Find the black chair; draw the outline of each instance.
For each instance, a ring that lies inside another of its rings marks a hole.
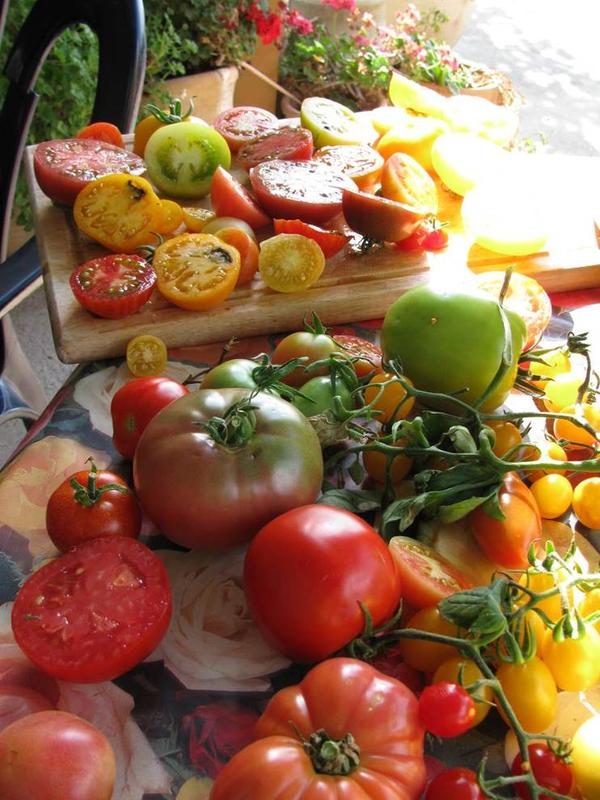
[[[2,315],[8,306],[13,307],[21,294],[42,274],[34,238],[30,240],[8,259],[6,258],[11,211],[19,167],[38,99],[34,86],[39,71],[56,38],[67,28],[78,23],[86,23],[97,34],[99,45],[99,67],[96,93],[91,121],[110,121],[124,132],[132,130],[142,91],[145,67],[145,37],[143,0],[37,0],[19,32],[10,52],[3,72],[9,83],[4,103],[0,112],[0,133],[2,140],[0,151],[0,311],[2,329],[0,336],[0,422],[17,415],[31,419],[37,416],[45,404],[44,391],[32,389],[33,372],[18,344],[8,317]],[[9,0],[0,0],[0,37],[4,26]]]

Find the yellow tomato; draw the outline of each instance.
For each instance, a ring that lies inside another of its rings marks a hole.
[[[566,446],[581,447],[589,446],[591,447],[600,446],[600,402],[587,401],[577,405],[569,405],[561,409],[561,413],[573,414],[580,420],[588,423],[595,430],[595,435],[583,428],[565,419],[555,419],[554,424],[554,434],[556,438],[568,442]]]
[[[535,656],[523,664],[511,663],[503,663],[498,669],[496,675],[509,702],[519,722],[527,732],[536,733],[543,731],[549,726],[556,714],[558,693],[553,676],[546,664],[539,657]],[[507,721],[505,714],[497,703],[500,714]]]
[[[559,412],[566,407],[575,403],[577,399],[578,392],[584,378],[578,373],[570,370],[568,371],[559,373],[546,383],[542,400],[543,404],[548,411],[555,412]]]
[[[539,461],[554,461],[567,462],[567,454],[563,447],[556,442],[549,439],[545,439],[523,446],[520,456],[522,460]],[[558,474],[563,475],[566,470],[556,469],[524,470],[525,477],[531,482],[535,482],[545,475],[552,474]]]
[[[395,153],[403,153],[411,156],[427,171],[433,170],[431,153],[433,144],[437,138],[448,130],[447,125],[440,120],[429,117],[420,117],[407,115],[400,123],[382,135],[375,147],[385,160]]]
[[[572,502],[573,511],[578,520],[589,528],[594,529],[600,529],[600,477],[592,477],[582,481],[575,487]]]
[[[413,668],[427,673],[432,673],[445,661],[456,656],[457,652],[454,647],[442,644],[415,639],[416,640],[401,639],[399,646],[400,652],[404,661]],[[430,606],[416,612],[407,622],[405,627],[455,637],[459,634],[457,627],[443,618],[436,606]]]
[[[403,125],[411,116],[405,109],[395,106],[380,106],[369,112],[369,120],[377,132],[381,135],[394,128]]]
[[[548,630],[543,640],[541,656],[544,662],[548,666],[558,687],[563,690],[577,692],[587,690],[596,684],[600,678],[600,635],[593,626],[586,625],[584,634],[575,638],[565,638],[557,641],[553,637],[552,632]]]
[[[183,215],[185,224],[188,230],[193,233],[198,233],[202,231],[206,224],[215,219],[216,215],[212,210],[201,207],[191,207],[183,207]]]
[[[554,519],[563,515],[570,508],[573,496],[573,489],[571,483],[564,475],[554,474],[550,474],[542,477],[533,483],[530,488],[538,506],[542,518],[549,519]]]
[[[376,417],[379,422],[387,423],[406,418],[415,404],[414,397],[408,396],[406,391],[399,381],[394,375],[387,373],[382,373],[374,375],[365,389],[365,399],[374,411],[382,412]],[[405,379],[411,386],[411,382]]]
[[[593,716],[584,722],[576,732],[571,742],[572,746],[571,754],[572,768],[577,786],[585,800],[600,800],[600,716]]]
[[[301,291],[308,288],[317,282],[325,267],[325,258],[322,250],[315,240],[298,234],[281,233],[263,241],[260,247],[258,266],[263,281],[269,288],[279,292],[290,293]]]
[[[566,571],[561,569],[550,572],[540,571],[531,568],[519,577],[519,583],[536,593],[543,593],[560,585],[561,581],[568,577]],[[535,605],[553,622],[557,622],[563,614],[560,593],[540,601]],[[522,602],[523,604],[528,601],[528,596],[523,592]],[[530,612],[534,616],[539,619],[538,615]],[[572,599],[572,592],[570,591],[569,598]],[[541,645],[541,639],[538,639],[538,645]]]
[[[158,225],[157,232],[161,234],[167,234],[172,233],[183,223],[184,219],[183,210],[179,204],[174,201],[167,199],[161,199],[161,217]]]
[[[578,609],[579,612],[582,617],[588,616],[596,612],[600,612],[600,588],[596,588],[586,593],[579,604]],[[600,634],[600,618],[595,624],[595,628]]]
[[[167,349],[165,343],[158,337],[151,335],[139,335],[128,342],[126,354],[127,364],[131,373],[137,377],[153,376],[162,374],[165,368],[167,361]]]
[[[568,351],[561,349],[556,349],[544,354],[542,357],[544,363],[538,362],[530,362],[529,367],[530,372],[541,377],[539,380],[530,381],[539,388],[544,389],[548,382],[548,379],[554,378],[560,374],[566,373],[571,371],[571,363]]]
[[[443,681],[457,683],[462,670],[462,683],[466,688],[484,678],[483,674],[474,662],[461,656],[456,656],[445,661],[437,668],[433,676],[432,683]],[[481,723],[492,708],[494,695],[491,687],[485,686],[478,689],[476,694],[482,700],[475,700],[476,715],[473,722],[473,727]]]
[[[469,191],[489,173],[499,168],[502,160],[508,157],[507,153],[500,147],[475,135],[460,133],[446,133],[437,137],[433,144],[431,154],[433,168],[447,188],[459,195],[463,196]]]
[[[507,452],[521,443],[522,437],[520,432],[516,425],[507,420],[488,420],[485,424],[494,431],[495,437],[494,445],[492,449],[495,455],[502,458]],[[512,461],[519,455],[519,451],[515,451],[511,457]]]
[[[363,464],[366,471],[373,480],[380,484],[385,484],[388,465],[388,457],[385,453],[374,450],[365,450],[363,453]],[[400,453],[395,456],[391,462],[390,471],[390,477],[392,485],[396,485],[402,481],[411,470],[413,462],[412,457]],[[397,444],[401,445],[406,443],[400,439]]]

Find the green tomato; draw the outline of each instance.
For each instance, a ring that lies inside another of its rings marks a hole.
[[[171,196],[192,199],[202,197],[208,193],[213,175],[219,165],[229,169],[231,161],[230,150],[224,138],[213,128],[192,122],[180,122],[161,127],[153,133],[147,143],[144,155],[149,177],[158,189]]]
[[[473,405],[490,384],[500,366],[504,344],[504,330],[497,302],[492,298],[481,293],[462,291],[440,290],[427,286],[420,286],[405,292],[389,309],[384,320],[381,339],[385,358],[400,360],[405,375],[421,390],[451,394],[457,393],[458,399]],[[515,381],[519,356],[526,338],[525,324],[519,315],[505,309],[512,335],[512,361],[500,384],[481,406],[482,411],[494,410],[505,401]],[[444,403],[444,408],[453,409],[452,403]]]
[[[292,404],[307,417],[314,416],[333,408],[333,399],[336,395],[340,397],[345,408],[349,409],[353,407],[353,398],[351,392],[341,379],[336,379],[335,384],[329,375],[313,377],[300,387],[300,392],[308,397],[308,399],[298,396],[293,398]]]
[[[368,129],[359,120],[353,111],[340,103],[322,97],[312,97],[304,99],[301,106],[301,126],[309,130],[313,137],[315,149],[330,145],[361,144],[369,141]]]
[[[227,360],[216,366],[206,373],[201,384],[201,389],[243,388],[252,390],[256,388],[256,383],[252,375],[253,372],[258,366],[256,362],[249,359],[237,358],[235,359]]]

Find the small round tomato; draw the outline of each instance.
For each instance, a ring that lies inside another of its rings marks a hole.
[[[411,607],[418,609],[436,605],[443,599],[456,592],[473,587],[471,581],[455,567],[428,546],[408,537],[396,536],[390,540],[389,547],[399,569],[402,585],[402,597]]]
[[[301,385],[300,390],[303,396],[297,395],[292,400],[292,404],[307,417],[311,417],[333,409],[334,405],[333,398],[338,396],[344,407],[350,411],[354,405],[352,392],[340,378],[334,379],[328,375],[311,377],[306,383]]]
[[[550,474],[542,477],[532,483],[530,489],[535,499],[543,519],[555,519],[565,514],[571,505],[573,494],[573,488],[570,482],[564,475],[554,474]]]
[[[166,367],[168,355],[166,346],[163,340],[150,334],[142,334],[135,337],[128,342],[126,350],[126,357],[127,365],[132,375],[139,377],[158,376]]]
[[[324,659],[346,645],[364,630],[365,618],[361,603],[369,610],[375,626],[380,625],[392,616],[398,606],[401,586],[397,569],[388,548],[374,529],[358,516],[342,509],[320,505],[309,505],[294,509],[277,517],[265,526],[252,541],[246,555],[244,570],[244,586],[250,610],[259,629],[277,650],[297,662],[308,663]]]
[[[443,662],[456,655],[456,649],[450,645],[416,639],[400,639],[400,652],[405,662],[415,669],[429,673],[434,672]],[[457,627],[442,617],[437,606],[430,606],[419,610],[407,621],[404,627],[449,636],[455,637],[459,634]]]
[[[419,699],[419,717],[422,724],[429,733],[444,738],[452,738],[463,734],[474,725],[476,714],[475,703],[463,686],[454,682],[440,681],[424,688]]]
[[[111,402],[111,414],[113,426],[113,446],[125,458],[132,459],[140,437],[149,422],[157,413],[176,399],[189,393],[187,387],[174,380],[165,377],[149,376],[129,381],[117,390]]]
[[[375,418],[382,423],[387,423],[406,418],[414,406],[415,398],[408,395],[405,389],[395,375],[387,373],[379,373],[372,377],[364,391],[365,399],[374,411],[380,412]]]
[[[31,661],[42,671],[60,680],[82,683],[95,683],[116,678],[134,667],[155,649],[166,632],[171,616],[171,595],[167,573],[160,559],[147,547],[137,540],[120,536],[104,536],[80,544],[58,559],[48,562],[26,580],[17,594],[12,611],[12,628],[16,641]]]
[[[238,388],[243,388],[253,390],[258,388],[253,376],[254,371],[258,368],[257,362],[250,359],[240,358],[228,359],[213,367],[202,377],[201,389]]]
[[[222,167],[218,167],[213,176],[211,184],[211,205],[218,217],[232,217],[243,220],[254,230],[263,228],[269,224],[271,219],[251,195],[249,191],[226,170]]]
[[[573,774],[570,765],[550,749],[546,743],[536,742],[528,745],[528,762],[527,769],[523,769],[523,759],[520,753],[515,757],[511,766],[512,775],[521,775],[532,772],[538,784],[561,795],[570,796],[573,783]],[[519,796],[523,800],[531,800],[531,794],[525,784],[517,784],[516,789]],[[540,794],[540,800],[551,800],[550,795]]]
[[[347,355],[352,361],[353,367],[358,377],[362,379],[375,373],[382,371],[381,363],[382,355],[381,348],[376,344],[360,337],[354,335],[344,334],[333,334],[334,339],[341,351]]]
[[[532,374],[539,375],[540,379],[530,381],[539,388],[544,389],[547,384],[549,379],[553,379],[560,374],[571,372],[571,363],[570,356],[567,350],[561,348],[545,353],[542,357],[542,362],[535,361],[529,362],[523,362],[522,366],[527,367]]]
[[[282,159],[292,161],[310,160],[313,152],[313,138],[310,131],[300,127],[294,128],[285,126],[274,130],[267,131],[245,144],[238,152],[238,160],[243,167],[248,170],[261,163],[276,159]]]
[[[214,220],[216,216],[213,210],[198,206],[186,206],[182,208],[183,214],[183,218],[186,228],[189,232],[198,233],[202,231],[207,224]]]
[[[299,387],[311,377],[328,374],[329,370],[327,365],[306,371],[306,367],[317,361],[325,359],[338,350],[338,346],[335,340],[326,333],[326,329],[318,322],[306,330],[292,333],[284,337],[276,346],[272,354],[272,364],[282,364],[296,358],[304,358],[302,364],[283,378],[283,382],[294,387]]]
[[[507,420],[497,419],[499,420],[490,420],[485,422],[486,426],[493,430],[495,438],[494,444],[492,449],[495,455],[501,458],[512,449],[518,447],[522,440],[521,433],[516,425]],[[514,460],[517,449],[513,452],[512,459]]]
[[[598,763],[600,763],[600,716],[595,715],[584,721],[574,734],[572,741],[572,749],[571,753],[572,767],[576,785],[584,797],[592,799],[600,797],[600,773],[598,769]]]
[[[564,409],[575,404],[578,396],[579,389],[583,381],[583,376],[579,373],[572,370],[569,370],[555,375],[543,385],[544,395],[541,399],[544,406],[548,411],[555,412],[560,412]],[[532,366],[534,373],[537,368],[537,363]]]
[[[535,656],[523,663],[502,663],[497,671],[496,676],[519,722],[528,733],[537,733],[543,731],[551,724],[556,715],[558,694],[555,681],[547,665],[539,657]],[[501,707],[497,704],[500,714],[506,719]]]
[[[420,221],[433,211],[427,206],[413,206],[395,201],[384,197],[349,188],[343,190],[342,199],[342,208],[345,219],[350,228],[363,236],[379,241],[397,242],[409,236]]]
[[[411,470],[413,463],[412,457],[403,454],[399,452],[391,459],[385,453],[372,449],[362,451],[362,455],[363,465],[368,475],[376,482],[382,485],[386,484],[389,468],[389,479],[394,487],[403,480]],[[403,439],[395,440],[395,444],[400,445],[407,444]]]
[[[76,299],[85,309],[98,316],[107,319],[119,319],[136,312],[149,300],[156,282],[156,274],[152,266],[142,257],[130,254],[102,256],[85,262],[76,268],[71,275],[69,280],[71,288]]]
[[[554,434],[557,439],[567,442],[565,448],[590,447],[600,447],[600,401],[596,400],[592,401],[589,396],[583,403],[576,405],[568,405],[559,410],[564,414],[572,414],[592,427],[595,433],[590,432],[566,419],[555,419],[553,427]]]
[[[325,267],[325,257],[322,250],[315,240],[301,235],[289,233],[281,233],[263,241],[260,247],[258,267],[262,279],[268,288],[278,292],[291,293],[305,290],[317,282]]]
[[[528,553],[530,545],[542,535],[540,511],[530,490],[515,473],[507,473],[499,490],[498,501],[505,518],[500,520],[488,515],[481,505],[470,513],[468,519],[477,543],[489,559],[502,566],[511,569],[519,569],[528,567]]]
[[[542,641],[541,656],[550,670],[557,685],[561,690],[576,692],[586,691],[596,684],[600,678],[600,635],[593,626],[588,624],[584,626],[584,630],[575,638],[555,638],[549,629]]]
[[[251,106],[235,106],[219,113],[213,122],[213,126],[225,139],[232,153],[237,153],[239,149],[262,134],[273,131],[278,127],[278,119],[274,114],[262,108]]]
[[[138,538],[141,528],[141,513],[137,502],[131,490],[121,477],[109,471],[97,471],[93,461],[90,470],[77,472],[63,481],[50,497],[46,510],[46,527],[49,536],[59,550],[66,551],[78,544],[102,536],[117,536]]]
[[[161,215],[157,227],[157,233],[162,234],[170,234],[177,230],[184,222],[184,213],[182,207],[174,201],[167,199],[161,199]]]
[[[425,800],[485,800],[485,796],[479,786],[475,772],[465,768],[459,767],[445,770],[435,777],[429,785],[425,794]]]
[[[109,741],[103,733],[87,721],[73,714],[56,710],[48,710],[27,715],[0,731],[0,796],[4,800],[89,800],[109,800],[113,795],[116,769],[114,752]]]
[[[600,588],[595,588],[585,594],[578,606],[578,611],[581,616],[585,617],[597,612],[600,611]],[[600,619],[596,621],[595,626],[596,630],[600,633]]]
[[[108,122],[96,122],[88,125],[82,129],[76,134],[76,138],[85,139],[91,139],[106,142],[118,147],[123,148],[124,144],[123,136],[117,126]]]
[[[448,130],[448,126],[442,121],[428,116],[406,115],[396,120],[396,124],[383,134],[376,145],[376,149],[386,160],[395,155],[407,155],[413,159],[425,170],[433,170],[431,154],[433,144],[440,135]]]
[[[301,220],[273,219],[275,233],[292,233],[302,235],[315,240],[323,252],[325,258],[330,258],[344,248],[348,241],[348,237],[344,234],[326,230],[317,226],[306,223]]]
[[[519,457],[523,460],[535,460],[567,462],[567,454],[564,448],[557,443],[550,439],[541,439],[523,446]],[[564,474],[565,470],[551,468],[540,470],[523,470],[525,477],[532,483],[545,475],[552,474]]]
[[[457,656],[444,661],[436,670],[431,681],[435,684],[441,681],[448,681],[456,683],[460,680],[467,687],[485,678],[479,667],[473,661],[462,656]],[[479,725],[491,710],[493,701],[493,693],[490,686],[483,686],[478,688],[476,694],[481,700],[475,699],[475,715],[472,723],[473,727]]]

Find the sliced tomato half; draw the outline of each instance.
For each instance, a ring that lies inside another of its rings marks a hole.
[[[403,599],[411,606],[417,609],[433,606],[449,595],[473,587],[469,578],[428,546],[408,537],[397,536],[390,539],[389,546],[400,573]]]
[[[119,319],[134,313],[146,303],[151,296],[156,280],[156,273],[152,266],[142,257],[130,254],[111,254],[87,261],[76,268],[70,277],[70,285],[76,299],[84,308],[100,317],[107,319]]]
[[[278,119],[274,114],[262,108],[251,106],[235,106],[220,113],[213,122],[213,126],[226,140],[232,152],[237,152],[241,147],[265,133],[275,130],[278,126]]]
[[[220,166],[214,173],[211,184],[211,202],[213,210],[218,217],[232,217],[243,220],[255,230],[265,227],[270,223],[271,219],[242,184],[234,178],[232,174]]]
[[[292,233],[302,235],[315,240],[323,252],[325,258],[329,258],[335,255],[347,244],[349,237],[344,234],[334,231],[330,231],[317,226],[306,223],[299,219],[292,220],[282,219],[274,219],[273,223],[276,234],[283,233]]]
[[[248,170],[263,162],[275,159],[298,160],[306,160],[311,158],[313,153],[313,138],[311,132],[303,128],[286,126],[273,131],[269,131],[259,136],[242,147],[238,153],[238,158],[242,166]]]
[[[353,189],[345,189],[343,193],[343,212],[347,223],[350,228],[365,237],[379,241],[398,242],[408,237],[422,220],[430,214],[430,208],[412,206],[375,195],[370,194]]]
[[[358,187],[363,190],[368,190],[374,188],[384,166],[384,159],[378,152],[368,145],[364,144],[352,145],[334,145],[324,147],[315,152],[313,157],[322,161],[352,178]]]

